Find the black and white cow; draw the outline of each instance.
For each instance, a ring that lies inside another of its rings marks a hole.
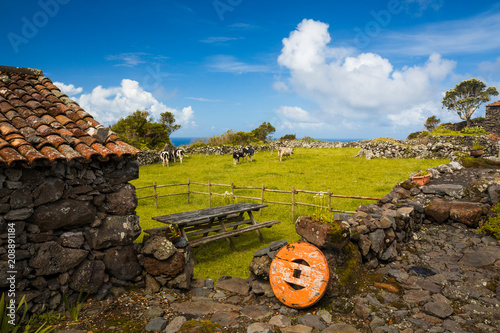
[[[171,155],[169,151],[163,150],[165,151],[160,152],[160,158],[162,162],[162,163],[163,168],[166,164],[167,168],[169,166],[169,162],[171,157],[170,157]]]
[[[244,147],[242,153],[243,153],[243,157],[245,157],[247,163],[248,161],[248,157],[250,157],[250,162],[252,162],[252,160],[254,153],[254,149],[252,147],[248,146],[249,147]]]
[[[239,158],[243,158],[244,157],[244,153],[242,152],[233,152],[233,164],[235,165],[239,162]]]
[[[172,152],[174,163],[176,158],[178,158],[180,161],[181,164],[183,160],[183,157],[185,154],[184,150],[182,149],[174,149]]]

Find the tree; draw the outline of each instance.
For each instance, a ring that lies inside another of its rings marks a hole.
[[[160,122],[154,122],[150,115],[149,111],[145,110],[137,110],[130,115],[124,118],[121,118],[115,125],[111,126],[111,130],[115,132],[121,138],[126,142],[140,149],[162,149],[166,144],[171,145],[170,138],[170,134],[174,131],[180,128],[180,125],[175,125],[175,118],[173,114],[169,112],[165,112],[160,115]]]
[[[259,127],[251,131],[251,132],[256,139],[261,141],[266,142],[270,139],[270,135],[275,132],[276,129],[268,122],[263,122]]]
[[[466,121],[469,128],[471,124],[471,117],[480,105],[490,100],[490,95],[498,95],[498,90],[494,87],[490,87],[486,89],[486,84],[478,79],[473,78],[468,80],[465,80],[455,86],[455,88],[448,90],[445,95],[442,102],[443,106],[449,110],[457,113],[461,119]]]
[[[440,119],[437,119],[436,116],[432,116],[428,118],[427,119],[424,125],[424,126],[429,132],[433,131],[440,122]]]

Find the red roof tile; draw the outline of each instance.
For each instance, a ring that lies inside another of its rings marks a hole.
[[[98,137],[90,135],[103,126],[77,104],[57,88],[50,79],[43,76],[42,70],[24,68],[0,66],[0,166],[20,166],[31,167],[39,165],[50,165],[56,162],[70,162],[75,161],[89,162],[95,159],[105,161],[110,159],[135,158],[139,150],[125,143],[117,136],[110,132],[104,142],[100,142]]]
[[[492,103],[491,103],[485,106],[500,106],[500,100],[497,101]]]

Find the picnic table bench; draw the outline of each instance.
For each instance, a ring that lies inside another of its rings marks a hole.
[[[267,207],[267,205],[251,203],[238,203],[228,205],[197,210],[161,216],[153,217],[154,220],[170,225],[174,225],[178,227],[180,233],[188,242],[190,246],[194,247],[221,239],[226,239],[234,252],[235,248],[230,237],[251,231],[256,231],[261,241],[265,241],[259,229],[280,223],[280,221],[275,220],[263,222],[257,222],[251,212]],[[166,230],[169,226],[143,230],[147,233],[152,234]],[[248,214],[248,218],[244,217]]]

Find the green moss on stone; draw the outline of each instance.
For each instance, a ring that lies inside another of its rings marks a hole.
[[[219,325],[211,321],[207,320],[189,320],[191,321],[186,321],[181,327],[178,332],[182,333],[182,332],[186,333],[191,331],[194,327],[195,328],[197,333],[211,333],[222,332],[223,328]]]
[[[350,286],[349,289],[355,292],[362,286],[363,267],[360,253],[358,247],[353,243],[351,242],[341,250],[344,254],[346,258],[342,266],[337,268],[337,274],[339,278],[339,283],[344,286]]]

